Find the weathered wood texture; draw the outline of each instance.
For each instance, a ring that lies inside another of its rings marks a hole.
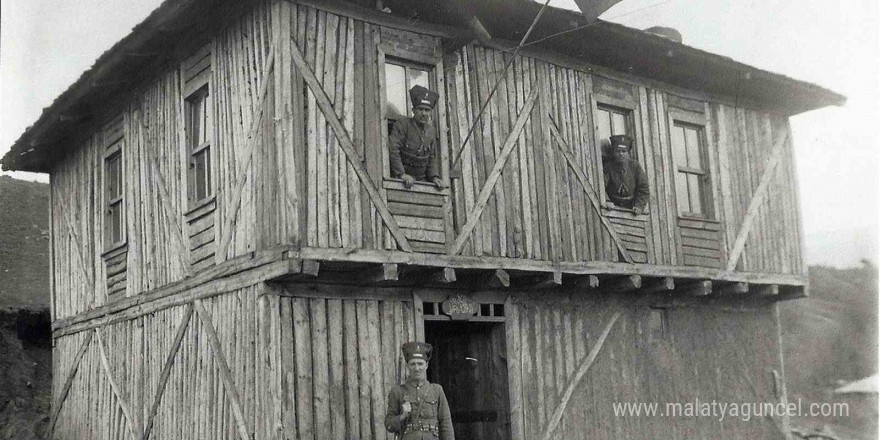
[[[54,439],[100,438],[129,439],[134,431],[138,440],[149,425],[149,439],[178,438],[272,439],[284,432],[288,438],[335,439],[362,438],[385,439],[388,435],[384,427],[385,402],[389,388],[404,379],[404,364],[398,347],[404,342],[415,339],[413,303],[390,295],[387,300],[359,299],[356,294],[298,295],[296,288],[275,290],[257,285],[199,301],[194,314],[191,305],[178,306],[101,328],[101,337],[89,341],[59,413]],[[56,400],[84,339],[94,329],[56,339]],[[107,369],[97,344],[104,339]]]
[[[519,397],[512,405],[515,439],[541,438],[569,388],[575,385],[550,438],[698,438],[713,439],[736,438],[782,438],[782,420],[766,417],[744,421],[740,418],[726,418],[723,422],[711,417],[615,416],[613,404],[626,402],[659,403],[657,415],[667,411],[666,402],[685,404],[708,398],[734,402],[781,402],[774,390],[773,371],[781,371],[772,306],[735,311],[704,307],[655,309],[594,297],[590,299],[520,301],[509,303],[507,330],[511,395]],[[588,370],[579,382],[572,384],[615,312],[622,312]]]
[[[448,191],[421,198],[387,187],[387,129],[383,118],[385,57],[407,57],[430,68],[443,98],[437,121],[444,158],[458,147],[511,54],[473,44],[443,56],[439,37],[371,23],[369,15],[344,15],[286,1],[257,3],[246,13],[206,37],[210,49],[211,141],[214,199],[201,207],[188,206],[181,63],[192,53],[181,49],[180,61],[146,79],[109,108],[119,109],[53,168],[52,237],[56,319],[73,316],[108,302],[108,293],[130,296],[185,278],[191,267],[194,272],[243,254],[280,245],[346,249],[408,250],[391,236],[390,221],[416,252],[451,253],[450,244],[460,242],[463,256],[516,258],[565,263],[625,261],[601,216],[606,218],[635,264],[723,267],[761,177],[774,139],[789,128],[786,118],[748,109],[682,99],[664,91],[591,73],[560,61],[517,56],[464,149]],[[790,139],[750,228],[737,270],[802,275],[800,220]],[[604,203],[602,167],[594,120],[598,104],[621,106],[632,113],[630,128],[636,139],[635,156],[645,169],[652,192],[647,215],[622,214],[606,206],[594,210],[579,175],[584,175]],[[670,130],[674,112],[684,112],[704,122],[711,219],[679,219],[676,202]],[[122,135],[126,247],[104,259],[104,139],[115,120]],[[509,152],[501,151],[533,89],[539,96]],[[475,215],[479,195],[500,159],[506,159],[479,217]],[[297,48],[314,77],[311,87],[293,59]],[[475,223],[466,237],[458,237],[469,220]],[[326,99],[315,94],[314,83],[319,84]],[[343,129],[351,144],[337,137]],[[560,137],[570,150],[563,154]],[[389,206],[383,220],[381,204]]]

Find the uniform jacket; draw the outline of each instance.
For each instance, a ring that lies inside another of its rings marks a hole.
[[[440,160],[437,147],[437,134],[435,128],[429,123],[422,127],[412,118],[404,118],[396,121],[389,136],[389,157],[392,177],[398,178],[405,173],[420,181],[428,181],[440,175]]]
[[[440,385],[430,383],[425,380],[408,380],[405,384],[396,386],[389,392],[385,422],[385,426],[388,431],[398,434],[400,440],[454,440],[454,435],[450,412],[444,391]],[[403,402],[411,402],[412,409],[408,418],[401,420]]]
[[[606,193],[611,202],[620,207],[629,208],[639,207],[644,209],[648,203],[649,197],[649,188],[646,176],[640,165],[636,161],[628,159],[621,164],[612,159],[604,161],[604,177]]]

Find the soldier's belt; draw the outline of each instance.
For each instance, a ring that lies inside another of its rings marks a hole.
[[[413,423],[406,424],[403,434],[405,434],[416,431],[430,432],[439,437],[439,428],[437,425],[428,423],[420,422]]]

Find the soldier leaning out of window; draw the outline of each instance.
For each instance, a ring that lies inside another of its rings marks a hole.
[[[646,207],[649,199],[649,188],[646,176],[640,165],[630,157],[633,144],[632,138],[626,135],[614,135],[609,137],[611,158],[605,158],[603,165],[605,187],[608,198],[613,204],[623,208],[631,209],[637,214],[641,214],[646,211]]]
[[[416,84],[409,92],[412,104],[413,117],[400,119],[396,121],[389,136],[389,149],[390,169],[392,177],[402,179],[406,188],[410,188],[415,180],[433,183],[438,189],[442,189],[444,185],[440,177],[440,159],[437,144],[437,132],[431,122],[432,111],[440,95]]]

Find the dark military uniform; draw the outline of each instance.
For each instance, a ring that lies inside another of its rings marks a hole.
[[[412,118],[406,118],[396,121],[389,136],[389,156],[392,176],[397,178],[405,173],[420,181],[427,181],[440,176],[440,159],[437,150],[437,136],[435,128],[430,124],[420,125]]]
[[[387,430],[399,435],[400,440],[454,440],[454,435],[449,407],[444,391],[440,385],[430,383],[425,380],[408,380],[405,384],[397,386],[390,391],[388,398],[385,425]],[[410,402],[412,409],[409,415],[406,419],[401,420],[403,402]]]
[[[606,192],[610,201],[619,207],[630,208],[639,207],[643,209],[646,207],[649,197],[649,188],[646,177],[644,172],[636,161],[630,159],[621,164],[613,160],[606,161],[604,165],[605,183]]]
[[[424,181],[429,181],[440,176],[440,159],[437,144],[437,132],[431,123],[420,124],[413,118],[404,118],[395,122],[389,135],[389,158],[392,177],[398,178],[405,174],[412,176],[415,180]],[[410,89],[409,93],[413,108],[433,109],[439,98],[438,94],[424,87],[417,85]]]
[[[437,384],[432,384],[423,378],[417,377],[409,377],[403,385],[396,385],[389,393],[385,421],[385,426],[387,430],[398,435],[398,440],[454,440],[454,432],[448,403],[444,392],[441,386]],[[406,342],[402,347],[405,360],[409,363],[410,359],[419,359],[429,362],[432,349],[431,345],[423,342]],[[404,417],[403,406],[407,401],[411,406],[411,411]]]
[[[632,159],[628,159],[621,163],[611,157],[604,161],[603,167],[604,171],[604,180],[606,193],[610,201],[617,206],[630,209],[638,207],[644,210],[648,202],[650,192],[646,176],[640,165]],[[633,141],[628,135],[614,135],[609,138],[612,150],[615,146],[624,146],[631,150]]]

